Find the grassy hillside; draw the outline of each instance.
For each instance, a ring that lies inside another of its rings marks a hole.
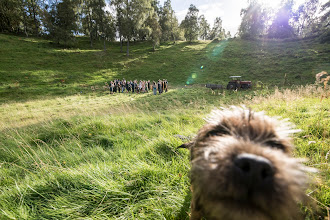
[[[14,36],[0,35],[0,78],[0,184],[0,219],[188,219],[190,201],[189,178],[189,156],[187,151],[175,149],[183,142],[174,135],[193,136],[203,122],[203,118],[215,107],[244,104],[257,110],[262,110],[271,115],[278,115],[295,123],[302,132],[294,136],[296,147],[294,156],[308,159],[305,164],[320,171],[310,176],[316,184],[310,186],[307,192],[319,205],[319,210],[302,207],[307,219],[323,219],[328,216],[330,200],[330,175],[329,171],[330,153],[330,98],[320,100],[322,89],[316,85],[292,86],[288,89],[275,89],[272,85],[282,85],[284,73],[288,74],[289,83],[313,83],[315,74],[321,70],[329,71],[329,45],[321,45],[310,42],[250,42],[235,40],[218,43],[202,42],[191,44],[182,42],[175,45],[163,45],[157,52],[150,52],[151,46],[146,43],[137,43],[132,46],[132,56],[127,58],[119,50],[119,45],[111,45],[109,51],[89,50],[86,38],[78,41],[79,49],[60,49],[44,40],[20,38]],[[127,78],[148,79],[168,78],[171,88],[168,93],[155,96],[151,94],[119,94],[111,95],[106,91],[91,92],[89,85],[103,85],[105,81],[123,77]],[[207,82],[225,83],[230,74],[248,73],[251,80],[261,80],[268,88],[234,92],[224,91],[216,95],[198,85]],[[187,82],[194,85],[184,86]],[[298,74],[304,77],[298,79]]]
[[[108,45],[108,50],[105,52],[100,49],[91,49],[87,38],[78,38],[77,48],[67,49],[60,48],[46,40],[4,35],[0,33],[0,102],[19,100],[39,99],[49,96],[54,97],[72,95],[82,92],[89,92],[91,85],[103,85],[107,81],[118,78],[135,79],[146,79],[155,80],[167,78],[171,86],[181,86],[185,84],[219,83],[226,84],[230,75],[243,75],[246,79],[255,82],[260,81],[266,84],[281,86],[284,82],[284,75],[287,74],[287,85],[313,83],[315,74],[322,70],[330,72],[329,54],[330,48],[329,44],[320,44],[302,40],[290,42],[266,41],[251,41],[233,40],[218,42],[199,42],[191,44],[184,42],[163,45],[155,52],[151,51],[152,46],[145,42],[137,43],[131,46],[131,55],[128,59],[124,53],[120,53],[120,47],[118,43]]]

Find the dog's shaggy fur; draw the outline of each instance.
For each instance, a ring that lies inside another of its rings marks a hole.
[[[307,201],[307,197],[304,192],[307,184],[304,168],[297,159],[291,157],[292,146],[289,134],[297,132],[289,122],[265,115],[261,112],[254,112],[248,109],[239,107],[232,107],[221,110],[214,110],[206,120],[206,125],[200,129],[194,140],[181,146],[191,150],[191,187],[192,191],[191,214],[190,219],[194,220],[203,218],[221,220],[244,220],[248,219],[265,220],[277,219],[282,220],[302,218],[297,202],[303,203]]]

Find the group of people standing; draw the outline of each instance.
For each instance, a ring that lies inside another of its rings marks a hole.
[[[154,95],[156,95],[158,89],[158,94],[160,94],[164,92],[167,92],[168,88],[168,82],[166,79],[160,80],[160,78],[157,82],[153,81],[151,84],[150,80],[139,80],[141,81],[135,80],[131,80],[129,81],[124,79],[122,80],[116,79],[108,83],[106,81],[105,86],[110,90],[110,94],[117,93],[131,92],[134,93],[143,93],[147,92],[152,91]]]

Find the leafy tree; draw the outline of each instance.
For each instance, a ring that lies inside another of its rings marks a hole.
[[[93,48],[93,40],[99,38],[103,39],[104,50],[106,50],[106,45],[105,43],[107,39],[113,39],[115,34],[114,20],[109,12],[104,11],[106,4],[104,0],[83,0],[82,20],[83,32],[90,36],[91,45]]]
[[[76,32],[78,28],[77,23],[78,17],[75,12],[75,7],[77,6],[77,2],[70,0],[64,0],[61,2],[56,4],[56,2],[51,5],[51,10],[45,14],[45,18],[44,21],[46,30],[48,31],[50,35],[58,44],[62,41],[66,44],[74,37],[74,33]]]
[[[20,0],[0,0],[0,31],[3,32],[7,32],[5,31],[12,32],[19,32],[20,28],[20,24],[22,20],[21,4]]]
[[[116,15],[116,21],[115,26],[116,24],[116,30],[119,36],[120,43],[120,47],[122,53],[123,51],[123,25],[122,25],[124,21],[124,16],[125,16],[124,12],[124,8],[123,1],[121,0],[114,0],[110,3],[115,7]]]
[[[88,35],[90,39],[90,44],[92,48],[93,46],[93,41],[96,37],[96,31],[93,19],[93,14],[92,5],[93,1],[91,0],[84,0],[82,6],[82,14],[81,18],[82,26],[82,32],[86,35]]]
[[[103,31],[104,37],[104,50],[105,48],[105,40],[112,41],[116,40],[115,39],[116,34],[115,25],[115,21],[113,17],[109,11],[105,12],[104,21],[104,27]]]
[[[151,30],[151,37],[153,44],[153,50],[155,51],[156,46],[158,46],[160,42],[160,40],[162,36],[161,28],[158,21],[158,15],[156,13],[152,13],[154,14],[150,17],[149,16],[148,22],[150,26]]]
[[[231,38],[232,36],[231,37],[231,32],[229,30],[226,34],[226,38]]]
[[[175,16],[174,10],[172,8],[171,4],[171,0],[166,0],[163,7],[160,7],[159,16],[159,23],[161,27],[162,33],[162,39],[163,41],[167,41],[171,40],[175,41],[175,30],[176,32],[178,26],[178,22]]]
[[[298,11],[294,12],[293,16],[295,23],[297,36],[298,35],[303,37],[306,36],[311,32],[311,28],[317,23],[317,19],[316,15],[319,8],[319,0],[308,0],[302,4],[298,7]]]
[[[239,36],[242,38],[256,38],[264,34],[265,30],[265,23],[267,20],[267,13],[265,9],[255,0],[250,0],[247,8],[241,10],[242,21],[241,22],[239,29]]]
[[[41,30],[40,25],[41,27],[41,6],[40,8],[41,2],[38,0],[0,0],[0,31],[2,32],[6,31],[19,33],[22,31],[27,35],[32,34],[38,35]]]
[[[160,7],[159,14],[160,19],[159,20],[162,32],[162,41],[166,41],[170,40],[174,42],[174,44],[177,39],[181,39],[181,31],[179,25],[178,20],[173,9],[172,10],[171,2],[170,0],[166,0],[164,3],[164,7]]]
[[[111,14],[105,12],[104,9],[104,8],[106,5],[104,0],[94,0],[95,2],[93,5],[92,12],[93,12],[92,16],[94,23],[96,32],[98,37],[101,37],[103,40],[104,50],[106,50],[106,45],[105,43],[108,36],[107,35],[113,36],[114,31],[112,29],[112,24],[111,26],[112,20]]]
[[[197,39],[199,31],[198,22],[198,14],[199,10],[197,9],[195,5],[191,4],[186,15],[184,20],[181,23],[181,25],[184,31],[184,37],[190,41],[188,42],[190,42]]]
[[[222,27],[222,19],[220,17],[216,17],[212,30],[211,30],[209,38],[212,40],[215,39],[221,40],[225,38],[225,31]]]
[[[320,18],[320,20],[318,26],[319,26],[318,28],[319,38],[322,43],[329,43],[330,41],[330,1],[328,1],[328,2],[322,5],[321,10],[323,14]]]
[[[27,26],[27,29],[31,31],[28,31],[32,33],[37,36],[38,36],[40,32],[41,21],[40,20],[41,10],[41,6],[40,8],[41,2],[38,0],[22,0],[23,8],[25,13],[23,17],[24,17],[25,21],[24,21]]]
[[[149,16],[150,11],[152,11],[152,7],[151,0],[114,0],[113,3],[115,6],[121,23],[119,29],[120,35],[124,37],[127,41],[127,50],[126,55],[129,56],[129,43],[133,38],[138,36],[138,31],[142,28],[146,21]]]
[[[175,41],[173,42],[175,43],[177,39],[183,40],[184,38],[183,30],[180,28],[177,17],[175,15],[173,11],[173,14],[171,22],[171,29],[172,31],[171,40]]]
[[[203,15],[201,15],[198,20],[199,21],[199,25],[200,35],[201,39],[206,40],[208,37],[210,30],[210,26],[205,18],[205,16]]]
[[[168,41],[170,40],[175,42],[177,40],[176,39],[180,38],[180,30],[177,17],[176,18],[175,13],[173,9],[172,10],[171,2],[170,0],[166,0],[163,7],[159,7],[159,9],[157,12],[159,15],[159,23],[161,27],[162,35],[161,41]]]
[[[170,0],[166,0],[163,7],[160,7],[159,19],[159,23],[161,27],[162,31],[162,39],[163,41],[167,41],[170,39],[171,35],[171,18],[173,10],[172,9],[171,2]]]
[[[268,32],[268,36],[271,38],[290,38],[294,36],[294,32],[293,28],[290,23],[290,21],[293,17],[293,8],[292,10],[293,4],[293,0],[287,0],[278,11],[275,16],[274,20],[273,20],[271,25],[269,28]]]

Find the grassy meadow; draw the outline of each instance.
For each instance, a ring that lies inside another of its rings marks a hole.
[[[131,46],[130,57],[120,52],[119,43],[109,44],[106,52],[102,51],[102,47],[91,49],[86,38],[79,38],[75,47],[67,49],[59,47],[46,40],[0,34],[0,219],[181,219],[189,219],[190,194],[189,185],[189,151],[175,148],[183,143],[176,135],[193,136],[203,124],[203,118],[214,108],[231,105],[243,105],[288,119],[303,131],[293,137],[297,147],[294,153],[295,157],[307,158],[306,165],[318,169],[318,173],[309,175],[314,182],[306,192],[318,205],[318,210],[301,207],[307,219],[322,219],[329,217],[330,193],[330,98],[320,98],[324,92],[322,87],[314,84],[315,74],[323,70],[330,73],[330,45],[315,43],[307,40],[282,42],[278,41],[244,41],[236,39],[219,42],[200,41],[190,44],[183,42],[163,44],[156,52],[152,52],[152,45],[145,42],[138,42]],[[155,96],[150,93],[140,94],[111,94],[101,88],[105,82],[122,77],[129,79],[168,79],[170,87],[169,93]],[[247,91],[222,91],[218,94],[213,94],[201,85],[205,83],[217,83],[225,85],[230,75],[243,75],[245,79],[259,82],[260,87]],[[92,91],[91,87],[96,85],[99,89]]]

